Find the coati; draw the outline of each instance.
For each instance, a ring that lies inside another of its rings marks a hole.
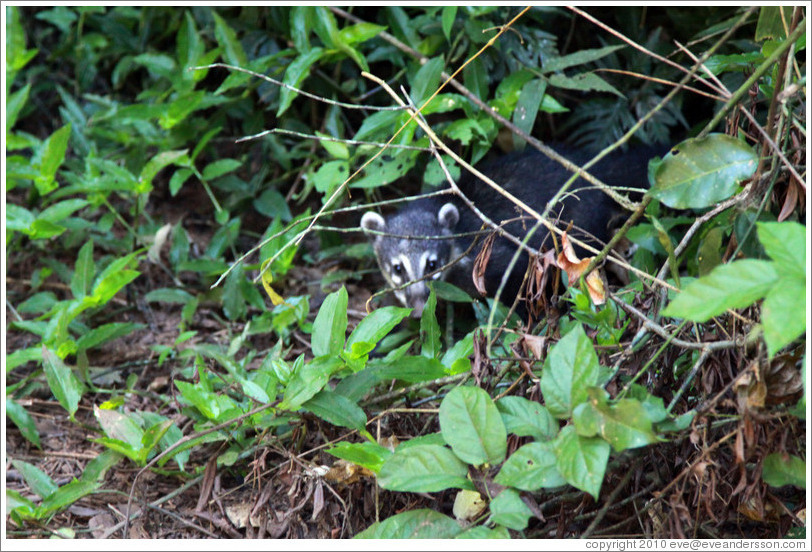
[[[366,212],[361,219],[361,226],[371,239],[377,260],[385,279],[394,288],[413,282],[404,288],[395,290],[395,295],[404,306],[413,308],[412,316],[420,316],[430,291],[424,276],[436,272],[427,279],[446,280],[476,296],[472,278],[472,266],[483,242],[482,236],[472,249],[474,234],[482,228],[482,220],[455,195],[447,199],[424,198],[412,201],[395,214],[386,218],[373,211]],[[510,153],[476,168],[539,213],[573,173],[533,148],[522,152]],[[564,230],[572,222],[570,235],[599,248],[611,237],[610,222],[622,217],[622,209],[608,196],[581,178],[575,181],[557,204],[551,207],[548,219]],[[506,232],[523,239],[536,221],[470,172],[459,178],[458,187],[480,211],[496,223],[511,221],[503,225]],[[590,173],[608,185],[642,189],[647,188],[647,168],[649,160],[662,150],[641,146],[625,152],[615,152],[605,157],[590,169]],[[487,296],[494,297],[517,247],[508,240],[499,236],[494,242],[484,277]],[[509,306],[516,297],[526,272],[528,257],[523,255],[510,274],[500,299]],[[582,151],[555,145],[557,152],[581,167],[593,157]],[[527,243],[534,249],[554,247],[548,230],[542,226]],[[448,264],[471,248],[468,252],[455,265]],[[390,236],[374,235],[368,231],[384,232]]]

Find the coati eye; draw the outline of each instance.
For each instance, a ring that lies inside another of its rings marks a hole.
[[[400,263],[394,263],[392,267],[394,273],[398,275],[401,275],[403,271],[403,265]]]
[[[438,266],[438,262],[434,259],[427,260],[426,267],[427,271],[432,271],[436,270]]]

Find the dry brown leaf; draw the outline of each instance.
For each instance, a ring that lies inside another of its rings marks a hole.
[[[575,286],[594,257],[590,257],[583,259],[579,259],[570,242],[566,232],[562,236],[562,252],[558,255],[557,262],[558,266],[567,273],[568,279],[569,286]],[[603,281],[597,269],[589,273],[586,278],[587,289],[591,299],[595,305],[601,305],[605,303],[606,299],[606,293]]]
[[[374,477],[374,473],[370,470],[343,459],[338,459],[329,469],[323,477],[330,483],[337,483],[347,485],[353,484],[357,482],[363,477]]]
[[[477,255],[472,270],[472,279],[477,292],[483,296],[487,296],[485,285],[485,273],[492,251],[493,244],[496,233],[491,233],[484,241],[481,250]]]

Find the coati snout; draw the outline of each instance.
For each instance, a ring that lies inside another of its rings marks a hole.
[[[446,201],[428,198],[412,201],[395,214],[385,218],[376,212],[365,212],[360,225],[370,237],[378,263],[385,278],[402,304],[413,309],[412,316],[420,316],[429,294],[428,280],[446,280],[474,295],[472,268],[483,239],[472,245],[476,232],[482,229],[482,220],[455,196]],[[477,168],[492,180],[538,212],[542,213],[560,188],[573,175],[562,166],[536,150],[504,155]],[[623,213],[610,197],[582,179],[577,179],[562,198],[549,208],[548,219],[563,230],[571,224],[569,235],[599,248],[611,237],[610,222],[618,220]],[[458,188],[481,212],[512,235],[523,239],[536,222],[491,187],[467,172],[459,179]],[[625,152],[613,152],[594,165],[589,172],[608,185],[643,190],[647,187],[648,160],[663,152],[664,148],[637,147]],[[508,268],[517,247],[504,237],[493,241],[484,276],[487,297],[493,297],[506,277],[501,302],[511,305],[521,289],[529,258],[525,254],[509,273]],[[541,251],[553,248],[554,244],[547,229],[534,233],[527,244],[534,249]],[[583,166],[592,156],[585,152],[557,145],[556,150],[576,164]],[[466,255],[452,266],[447,265],[467,251]],[[520,301],[519,311],[527,312]]]

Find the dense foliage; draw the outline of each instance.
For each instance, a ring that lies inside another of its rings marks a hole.
[[[795,8],[671,7],[667,8],[461,7],[92,7],[6,7],[6,396],[9,535],[180,536],[200,525],[178,522],[163,495],[186,498],[181,515],[206,523],[192,536],[555,537],[603,535],[769,537],[802,536],[806,472],[806,230],[805,9]],[[450,285],[437,285],[418,320],[383,294],[371,250],[357,227],[361,212],[448,187],[439,158],[454,176],[487,156],[535,145],[534,141],[566,143],[598,154],[639,143],[673,147],[650,165],[651,190],[641,203],[618,197],[639,222],[621,231],[635,253],[627,261],[612,257],[631,279],[602,293],[571,272],[536,322],[526,325],[504,305],[474,300]],[[83,459],[69,474],[50,460],[66,447]],[[112,492],[128,494],[117,520],[105,509]],[[71,505],[96,509],[89,523]]]

